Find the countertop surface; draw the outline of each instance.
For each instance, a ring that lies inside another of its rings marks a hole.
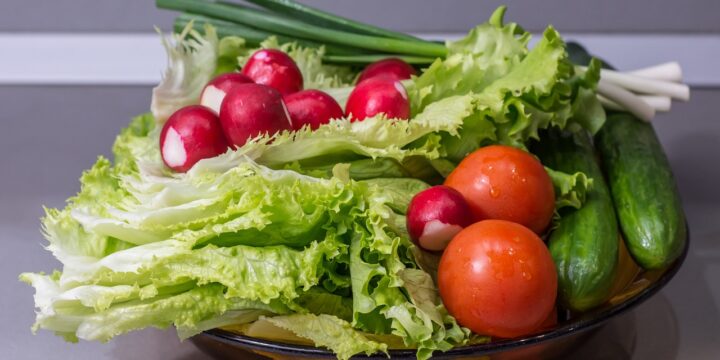
[[[150,87],[32,87],[0,86],[0,291],[0,359],[207,359],[189,342],[179,342],[173,330],[150,329],[120,336],[106,344],[85,342],[70,344],[44,330],[33,335],[30,329],[34,319],[32,288],[17,281],[18,274],[25,271],[51,271],[60,266],[43,247],[45,242],[39,231],[39,218],[42,214],[42,206],[61,207],[65,199],[79,191],[78,178],[82,170],[88,168],[99,154],[108,155],[114,137],[132,115],[147,111],[150,97]],[[690,103],[673,103],[673,112],[655,118],[655,125],[673,167],[681,192],[691,232],[691,246],[686,263],[669,285],[655,297],[629,313],[611,321],[571,358],[590,359],[720,359],[720,193],[716,184],[720,176],[720,121],[717,109],[720,99],[720,89],[694,89]]]

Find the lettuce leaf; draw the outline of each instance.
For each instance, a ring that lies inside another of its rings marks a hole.
[[[402,213],[413,194],[428,185],[414,179],[376,179],[359,182],[349,179],[349,167],[338,166],[331,179],[313,178],[289,170],[272,170],[234,152],[197,166],[185,174],[166,174],[143,157],[120,156],[119,168],[102,159],[83,178],[81,191],[64,210],[49,210],[44,223],[50,246],[63,264],[63,271],[50,275],[24,273],[20,278],[36,287],[37,320],[35,327],[53,330],[69,339],[105,340],[124,332],[148,326],[164,327],[173,324],[184,337],[210,327],[255,320],[262,315],[294,313],[324,315],[351,320],[356,329],[372,328],[373,322],[384,326],[373,330],[379,334],[396,334],[409,346],[418,347],[421,358],[464,342],[468,336],[442,309],[438,295],[416,297],[417,292],[404,286],[403,271],[416,268]],[[118,138],[121,155],[127,150],[123,142],[135,143],[144,133],[148,138],[154,131],[141,126],[147,118],[136,118],[134,130],[127,130]],[[360,252],[383,263],[379,273],[357,269],[359,254],[350,248],[361,243]],[[355,301],[369,301],[377,305],[366,319]],[[359,283],[382,283],[381,290],[366,293],[356,289]],[[381,348],[362,341],[361,347],[336,348],[341,351],[373,351]],[[350,331],[350,325],[341,325],[337,331]],[[392,302],[379,301],[388,296]],[[192,302],[199,306],[190,310]]]
[[[330,315],[300,314],[270,317],[265,318],[265,320],[280,328],[288,330],[301,337],[312,340],[314,344],[328,348],[334,352],[338,359],[349,359],[352,355],[363,353],[370,355],[377,352],[387,352],[387,345],[370,340],[361,333],[353,328],[350,323]]]
[[[227,36],[221,38],[218,45],[218,49],[217,64],[215,69],[214,76],[235,71],[239,69],[238,58],[246,54],[247,50],[245,39],[235,36]]]
[[[573,174],[569,174],[546,167],[545,168],[553,182],[556,196],[556,202],[555,207],[556,211],[564,207],[571,207],[579,209],[585,201],[587,191],[591,189],[593,181],[585,173],[577,172]]]
[[[162,124],[177,110],[185,106],[199,103],[200,94],[207,83],[212,77],[215,72],[217,59],[218,41],[215,29],[209,25],[205,26],[204,36],[192,29],[191,23],[179,34],[173,34],[173,41],[163,37],[162,42],[168,55],[168,66],[159,85],[154,88],[152,93],[151,109],[156,121]]]
[[[411,102],[412,113],[418,113],[428,105],[440,99],[455,95],[463,95],[471,93],[477,93],[505,75],[520,62],[527,52],[527,45],[531,35],[525,32],[515,23],[503,25],[502,20],[506,7],[499,7],[491,17],[492,21],[480,25],[472,29],[467,36],[459,40],[447,43],[448,55],[445,59],[438,59],[408,86],[408,91]]]
[[[276,304],[265,304],[237,298],[229,298],[223,295],[223,286],[216,284],[194,286],[186,290],[155,295],[150,298],[134,297],[125,294],[121,297],[115,299],[116,303],[106,308],[95,309],[82,303],[91,294],[108,296],[109,292],[119,293],[127,290],[111,289],[97,285],[90,288],[82,288],[85,294],[75,290],[74,294],[62,293],[57,283],[50,277],[33,274],[23,274],[20,278],[37,288],[36,298],[42,306],[33,327],[34,332],[40,328],[51,330],[62,336],[69,341],[77,341],[77,339],[107,341],[113,337],[127,332],[151,326],[161,328],[173,325],[186,337],[213,327],[218,323],[217,318],[224,314],[226,319],[230,314],[236,320],[240,320],[241,311],[243,321],[255,321],[260,315],[288,312],[287,308]]]

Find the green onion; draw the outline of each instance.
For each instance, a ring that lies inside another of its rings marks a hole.
[[[331,63],[348,64],[367,64],[389,58],[398,58],[409,64],[422,65],[431,64],[436,58],[412,56],[389,54],[369,54],[367,55],[328,55],[323,57],[323,61]]]
[[[242,37],[250,46],[257,46],[263,41],[272,36],[276,37],[280,43],[284,43],[295,42],[302,46],[319,48],[321,46],[325,46],[326,54],[339,55],[356,55],[363,50],[346,48],[333,45],[327,45],[301,39],[279,35],[259,30],[249,27],[211,18],[199,15],[183,13],[175,19],[174,26],[174,31],[178,33],[182,31],[191,21],[194,21],[193,28],[199,31],[203,31],[203,24],[209,24],[215,27],[219,37],[234,36]]]
[[[179,10],[212,17],[246,25],[265,31],[316,41],[385,52],[431,57],[444,57],[447,51],[444,45],[433,43],[416,41],[392,39],[356,34],[319,27],[259,10],[233,5],[203,1],[183,0],[157,0],[157,6],[161,8]]]
[[[198,15],[184,13],[175,19],[174,24],[174,31],[177,33],[181,33],[186,26],[191,22],[193,22],[193,28],[199,31],[203,30],[203,25],[206,24],[212,25],[216,29],[217,33],[220,38],[228,36],[241,36],[248,44],[257,45],[273,34],[258,30],[249,27]]]
[[[424,41],[410,35],[385,29],[339,16],[289,0],[245,0],[280,14],[288,15],[290,17],[301,20],[307,23],[328,28],[360,34],[407,40]]]

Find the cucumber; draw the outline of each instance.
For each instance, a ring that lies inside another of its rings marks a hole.
[[[583,172],[592,179],[592,187],[587,191],[585,203],[578,209],[567,207],[559,210],[560,217],[549,237],[549,248],[555,262],[558,276],[559,298],[566,307],[578,311],[584,311],[606,302],[611,295],[618,263],[619,231],[611,196],[596,158],[591,138],[587,132],[572,134],[549,131],[543,138],[537,151],[543,163],[553,169],[569,173]]]
[[[669,163],[652,126],[626,113],[618,113],[609,115],[605,124],[596,136],[596,144],[600,153],[618,215],[620,224],[629,252],[639,265],[646,269],[657,269],[664,268],[680,256],[684,248],[687,235],[685,217],[678,192]]]

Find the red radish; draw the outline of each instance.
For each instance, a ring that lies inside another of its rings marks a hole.
[[[197,105],[182,108],[173,114],[164,125],[160,135],[160,146],[162,159],[167,166],[178,172],[186,172],[196,163],[200,160],[217,156],[225,152],[228,147],[221,125],[216,114],[208,108]]]
[[[343,117],[343,112],[341,107],[331,96],[324,92],[317,90],[304,90],[286,96],[283,98],[291,118],[294,130],[298,130],[308,124],[312,130],[317,129],[320,125],[329,123],[330,119],[338,119]]]
[[[380,77],[376,77],[364,81],[356,86],[349,95],[346,106],[346,115],[353,121],[361,121],[368,117],[381,113],[385,113],[388,118],[408,119],[410,115],[410,106],[406,90],[400,82]]]
[[[365,80],[376,77],[383,77],[395,80],[403,80],[410,79],[412,75],[416,75],[416,70],[406,62],[398,58],[389,58],[370,63],[361,73],[357,81],[359,83]]]
[[[282,130],[292,130],[292,125],[288,111],[278,91],[268,86],[257,84],[241,84],[233,87],[222,102],[220,109],[220,121],[224,133],[231,145],[239,147],[245,144],[248,139],[256,137],[262,134],[274,134]]]
[[[248,77],[240,73],[227,73],[218,76],[213,79],[206,85],[201,94],[200,104],[209,108],[219,114],[221,102],[233,86],[240,84],[254,82]]]
[[[301,73],[295,62],[285,53],[281,51],[273,49],[261,49],[252,54],[242,69],[242,73],[250,78],[256,83],[266,85],[275,88],[283,95],[290,94],[302,90],[303,86],[303,78]]]
[[[457,233],[472,223],[471,213],[468,205],[464,198],[457,190],[440,184],[427,189],[415,195],[411,201],[407,213],[407,228],[412,240],[423,249],[434,251],[442,251]]]

